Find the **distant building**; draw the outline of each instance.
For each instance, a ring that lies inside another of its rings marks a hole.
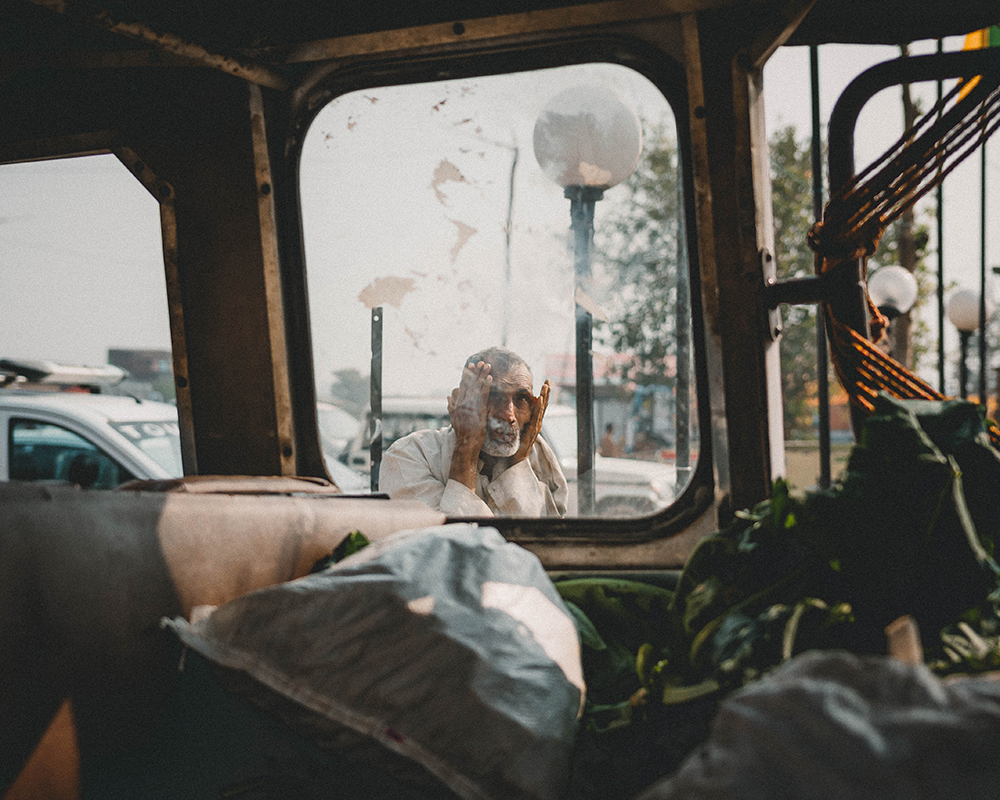
[[[145,349],[122,349],[108,349],[108,363],[125,370],[129,375],[115,389],[114,393],[130,395],[144,399],[163,400],[169,402],[175,402],[174,383],[172,369],[172,354],[170,350]]]

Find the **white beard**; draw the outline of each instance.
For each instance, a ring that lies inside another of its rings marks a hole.
[[[494,457],[509,457],[514,455],[520,447],[520,429],[516,424],[510,425],[488,416],[487,423],[487,432],[482,449],[485,454]]]

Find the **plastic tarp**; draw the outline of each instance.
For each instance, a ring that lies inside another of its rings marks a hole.
[[[299,732],[334,750],[341,748],[369,761],[384,758],[388,769],[416,763],[461,798],[556,800],[566,788],[576,730],[585,693],[576,626],[538,559],[522,547],[506,542],[496,530],[465,523],[401,532],[373,544],[321,572],[244,595],[193,621],[165,620],[185,644],[219,667],[222,679],[260,705],[272,710]]]
[[[764,679],[737,692],[724,701],[714,721],[710,738],[690,754],[675,775],[658,783],[641,795],[641,800],[750,800],[781,797],[814,800],[958,800],[993,800],[1000,792],[1000,683],[987,678],[939,679],[925,667],[874,656],[861,657],[842,651],[810,652],[799,656]]]

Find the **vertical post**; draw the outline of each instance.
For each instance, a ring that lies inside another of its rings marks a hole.
[[[938,388],[941,394],[946,394],[945,355],[945,301],[944,297],[943,202],[943,182],[936,186],[936,196],[937,274],[937,288],[936,292],[937,306],[938,343],[937,348],[938,370]],[[943,80],[937,79],[937,99],[939,107],[943,96]],[[937,39],[937,54],[943,53],[943,39]],[[939,109],[938,120],[942,113]]]
[[[969,340],[971,336],[971,331],[965,331],[959,330],[960,340],[959,384],[959,397],[966,400],[968,393],[968,368],[967,364],[968,346]]]
[[[592,315],[578,302],[575,307],[576,329],[576,398],[577,420],[577,473],[578,511],[581,516],[593,515],[595,494],[593,468],[595,451],[593,396]],[[570,186],[565,188],[564,195],[571,200],[571,228],[574,232],[574,267],[577,291],[588,285],[591,275],[591,251],[595,202],[603,197],[603,190],[586,186]]]
[[[978,356],[979,360],[978,381],[978,391],[979,403],[985,406],[987,402],[987,340],[988,336],[986,312],[986,277],[987,273],[986,256],[987,223],[986,218],[987,194],[987,140],[984,135],[980,146],[981,152],[981,176],[980,217],[981,235],[980,239],[981,257],[979,308],[979,325]]]
[[[503,311],[501,345],[507,348],[508,344],[511,303],[511,253],[512,219],[515,177],[519,154],[519,149],[515,144],[513,151],[509,182],[509,191],[505,231],[504,252],[505,256],[503,294]]]
[[[679,494],[687,483],[691,472],[690,457],[690,403],[691,319],[689,271],[686,244],[686,229],[683,196],[683,168],[678,157],[677,184],[678,207],[677,244],[677,294],[675,312],[676,348],[676,386],[675,455],[676,489]]]
[[[382,454],[382,360],[383,334],[383,307],[372,308],[371,317],[371,351],[370,374],[370,410],[369,423],[370,445],[370,486],[372,492],[377,492],[379,487],[379,471]]]
[[[824,316],[820,305],[816,314],[816,329],[818,416],[819,459],[820,463],[819,488],[829,488],[831,481],[831,447],[827,342]],[[817,45],[810,45],[811,107],[811,165],[813,176],[813,214],[815,222],[821,220],[823,211],[822,155],[819,94],[818,49]],[[817,253],[815,266],[819,267],[820,257]]]

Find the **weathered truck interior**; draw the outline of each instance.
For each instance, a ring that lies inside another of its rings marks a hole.
[[[455,522],[426,506],[377,494],[343,496],[324,460],[317,409],[316,319],[324,313],[305,240],[302,166],[310,125],[328,103],[349,93],[594,64],[625,66],[656,88],[674,119],[679,180],[678,243],[689,298],[692,421],[700,446],[669,504],[649,514],[482,520],[534,554],[552,575],[611,575],[675,580],[697,543],[770,496],[785,464],[778,352],[781,302],[826,302],[861,336],[869,335],[862,271],[845,278],[775,285],[762,74],[767,59],[781,46],[838,43],[897,44],[969,33],[1000,22],[994,0],[942,4],[848,0],[614,0],[579,4],[508,0],[473,9],[466,4],[251,2],[9,0],[0,11],[0,162],[8,164],[100,153],[115,155],[159,203],[176,398],[185,476],[171,483],[101,491],[11,482],[0,486],[0,784],[5,799],[126,796],[137,784],[105,784],[114,772],[150,769],[129,753],[150,740],[168,702],[177,655],[159,621],[305,575],[354,530],[375,541],[399,531]],[[831,190],[852,177],[849,136],[830,125]],[[382,364],[381,328],[366,321],[358,335]],[[970,77],[996,65],[984,59],[972,67],[946,63],[937,74]],[[373,406],[382,399],[373,377]]]

